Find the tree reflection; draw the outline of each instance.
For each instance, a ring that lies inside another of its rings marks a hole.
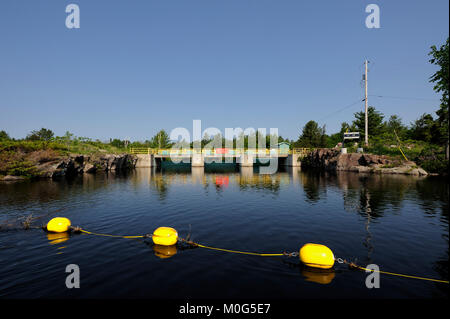
[[[449,235],[448,231],[449,219],[449,184],[444,178],[438,177],[430,177],[422,180],[418,180],[416,184],[417,196],[421,201],[421,205],[423,210],[427,216],[433,217],[435,216],[439,218],[441,222],[440,224],[444,231],[442,236],[445,240],[447,249],[443,255],[438,260],[434,262],[433,268],[440,276],[442,280],[449,280],[448,272],[449,262]],[[437,288],[446,293],[448,293],[448,287],[441,284],[436,284]],[[441,216],[436,216],[439,212]]]
[[[328,188],[337,188],[342,197],[345,211],[356,213],[364,218],[365,237],[363,244],[367,250],[367,259],[370,264],[374,246],[372,240],[371,226],[374,221],[381,218],[388,212],[394,214],[400,212],[407,196],[413,196],[417,193],[426,214],[435,214],[438,209],[442,210],[441,219],[448,229],[448,184],[436,183],[431,179],[421,178],[411,176],[397,175],[361,174],[349,172],[324,173],[312,172],[301,172],[300,179],[307,201],[313,203],[323,200]],[[436,267],[442,271],[446,270],[448,265],[448,256],[436,263]],[[442,276],[449,276],[446,272]]]
[[[273,174],[275,175],[267,174],[253,174],[251,175],[240,175],[238,178],[239,187],[241,191],[252,190],[262,190],[271,192],[276,194],[279,192],[282,178],[280,174]]]
[[[317,172],[306,172],[300,175],[300,180],[302,184],[304,192],[308,202],[318,202],[321,198],[321,194],[326,192],[321,192],[321,185],[324,178],[324,174],[321,174]],[[324,184],[324,191],[326,187]]]
[[[151,181],[150,185],[157,191],[160,200],[164,200],[167,196],[170,180],[161,174],[155,174],[151,180]]]
[[[329,180],[329,184],[334,184],[342,190],[344,202],[344,208],[348,211],[355,211],[365,218],[369,212],[371,218],[376,219],[383,216],[388,207],[394,211],[399,211],[408,192],[414,184],[416,179],[412,177],[404,176],[368,175],[369,174],[345,173],[342,172],[337,174],[334,180]]]

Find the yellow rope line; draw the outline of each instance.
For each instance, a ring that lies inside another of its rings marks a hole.
[[[445,283],[449,284],[449,281],[435,279],[423,277],[407,275],[395,273],[390,272],[373,270],[365,268],[360,266],[355,266],[362,270],[373,272],[377,272],[379,273],[391,275],[404,277],[409,278],[424,280],[438,282]]]
[[[130,236],[114,235],[98,233],[91,232],[81,229],[77,229],[80,231],[84,233],[99,236],[109,237],[120,238],[124,238],[128,239],[141,238],[148,237],[143,235],[135,236]]]
[[[227,252],[240,254],[260,256],[264,257],[279,256],[284,256],[284,253],[260,253],[240,251],[214,247],[202,245],[197,243],[191,242],[187,242],[199,247],[207,249]],[[377,272],[383,274],[398,276],[415,279],[424,280],[449,284],[449,281],[441,280],[430,278],[415,276],[401,274],[377,270],[368,269],[354,264],[351,264],[361,270],[373,272]],[[81,232],[88,234],[107,237],[122,238],[130,239],[141,238],[145,238],[150,235],[125,236],[121,235],[116,235],[97,233],[87,231],[82,229],[77,229]]]
[[[193,244],[199,247],[214,250],[223,251],[233,253],[261,256],[265,257],[270,256],[284,256],[284,254],[282,253],[262,253],[248,252],[232,250],[220,248],[212,247],[203,245],[196,243]]]
[[[399,149],[406,161],[408,161],[407,157],[405,155],[399,145],[398,147]]]
[[[401,153],[405,159],[407,161],[408,161],[407,157],[406,157],[401,148],[400,145],[401,142],[395,130],[394,131],[395,135],[398,141],[398,147]]]

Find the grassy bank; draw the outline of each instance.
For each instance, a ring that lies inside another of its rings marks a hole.
[[[39,141],[17,140],[4,140],[0,142],[0,179],[7,175],[18,176],[25,178],[36,178],[40,176],[40,172],[36,167],[47,162],[55,161],[63,158],[71,154],[75,154],[90,155],[94,156],[104,154],[116,154],[125,153],[126,149],[113,146],[105,143],[93,141],[86,141],[72,140],[65,143],[57,141]]]

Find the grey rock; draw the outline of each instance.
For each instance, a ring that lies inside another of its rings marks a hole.
[[[22,176],[17,176],[7,175],[3,177],[4,178],[0,180],[3,181],[18,181],[23,180],[26,178]]]

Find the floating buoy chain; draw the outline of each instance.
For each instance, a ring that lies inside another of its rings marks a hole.
[[[390,272],[372,269],[369,269],[358,265],[354,262],[349,262],[346,260],[341,258],[337,258],[336,261],[341,264],[347,264],[349,268],[353,269],[362,270],[368,272],[375,272],[383,274],[391,275],[396,276],[408,278],[415,279],[430,281],[449,284],[449,281],[444,280],[440,280],[431,278],[423,277],[408,275],[397,273]]]
[[[206,248],[207,249],[222,251],[233,253],[244,254],[249,255],[253,255],[265,257],[285,256],[290,257],[297,257],[300,255],[296,252],[290,252],[284,251],[281,253],[264,253],[248,252],[244,251],[232,250],[227,249],[208,246],[202,245],[198,243],[188,240],[182,238],[178,238],[180,242],[185,243],[194,247]]]
[[[96,233],[88,231],[85,230],[80,227],[71,227],[73,226],[69,227],[69,231],[76,233],[83,233],[92,235],[108,237],[121,238],[130,239],[145,238],[149,238],[153,236],[154,235],[149,234],[139,235],[131,235],[133,236],[125,235],[115,235],[100,233]]]
[[[308,243],[302,246],[298,252],[290,252],[284,251],[281,253],[261,253],[233,250],[203,245],[189,240],[190,236],[190,231],[186,240],[180,237],[174,228],[168,227],[159,227],[151,234],[132,236],[115,235],[90,232],[85,230],[80,227],[72,227],[69,219],[62,217],[55,217],[49,221],[45,229],[46,231],[56,233],[73,232],[108,237],[134,239],[151,237],[155,246],[160,246],[173,247],[178,243],[185,243],[193,247],[199,247],[207,249],[232,253],[268,257],[278,256],[299,257],[300,261],[305,265],[314,268],[331,269],[336,261],[341,264],[347,264],[350,268],[362,270],[368,272],[376,272],[384,274],[416,279],[431,281],[449,284],[449,281],[435,279],[401,274],[377,270],[370,269],[357,265],[356,262],[350,262],[341,258],[336,258],[331,250],[326,246],[320,244]]]
[[[299,253],[297,252],[290,252],[290,253],[286,251],[283,251],[283,255],[289,257],[298,257],[299,255]]]

